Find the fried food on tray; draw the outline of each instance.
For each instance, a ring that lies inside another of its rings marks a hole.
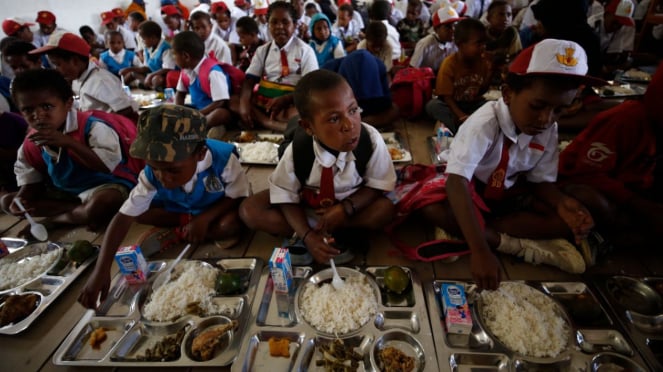
[[[289,349],[290,345],[290,340],[283,338],[270,337],[268,341],[269,347],[269,352],[272,357],[278,357],[280,356],[288,358],[290,357]]]
[[[240,142],[253,142],[258,139],[255,133],[250,131],[241,131],[237,141]]]
[[[89,342],[90,346],[94,349],[99,349],[102,343],[107,339],[107,335],[106,332],[108,329],[103,327],[99,327],[94,329],[90,336]]]
[[[195,357],[202,361],[206,361],[213,358],[215,349],[220,342],[223,336],[229,331],[237,326],[237,321],[232,321],[232,322],[207,329],[194,338],[192,344],[192,352]]]
[[[7,297],[0,311],[0,327],[3,326],[20,321],[29,316],[34,311],[38,304],[39,296],[33,293],[22,295],[11,295]]]
[[[391,146],[388,150],[390,154],[392,160],[399,160],[403,159],[404,156],[402,151],[399,149],[392,147]]]
[[[415,362],[414,358],[407,355],[400,350],[394,347],[386,347],[379,351],[379,357],[382,363],[382,367],[381,370],[387,372],[392,372],[399,371],[406,372],[414,370],[415,366]]]

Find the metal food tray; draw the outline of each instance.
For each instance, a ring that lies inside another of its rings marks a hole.
[[[552,358],[539,358],[522,355],[508,349],[482,325],[478,315],[477,302],[478,292],[476,286],[470,282],[447,280],[436,280],[426,285],[426,292],[429,314],[435,342],[438,360],[442,370],[459,371],[494,371],[498,372],[515,371],[591,371],[614,370],[646,371],[644,361],[622,330],[591,289],[582,282],[524,282],[534,288],[552,297],[560,306],[572,329],[567,350]],[[446,332],[440,296],[442,283],[452,283],[464,286],[471,309],[473,325],[470,334],[455,334]]]
[[[282,134],[274,133],[255,133],[256,137],[256,140],[251,142],[238,142],[239,135],[233,143],[237,148],[240,156],[239,159],[240,163],[244,164],[261,165],[275,165],[279,162],[278,155],[275,154],[274,158],[270,161],[255,161],[245,160],[242,154],[245,150],[245,146],[247,143],[264,142],[268,142],[273,143],[275,149],[278,150],[279,144],[283,141],[284,137]]]
[[[616,316],[619,322],[626,331],[649,366],[654,371],[663,371],[663,277],[645,277],[611,276],[609,277],[594,277],[594,282],[599,292]]]
[[[402,157],[399,159],[393,159],[393,155],[391,160],[395,163],[404,163],[412,161],[412,157],[411,152],[407,150],[402,137],[399,133],[393,132],[385,132],[381,134],[388,149],[395,149],[401,152]]]
[[[242,282],[242,292],[236,295],[216,295],[213,299],[214,303],[228,305],[229,311],[223,314],[204,317],[193,315],[185,315],[172,322],[154,322],[142,318],[141,311],[151,292],[152,283],[161,275],[165,275],[166,267],[174,261],[166,260],[149,262],[150,273],[147,284],[127,284],[120,272],[114,277],[107,299],[96,311],[88,310],[60,346],[52,358],[55,365],[86,366],[179,367],[222,366],[231,364],[235,359],[250,317],[252,304],[262,267],[262,260],[255,258],[226,258],[201,260],[205,264],[219,268],[223,272],[230,272],[238,275]],[[220,345],[215,348],[213,357],[206,361],[196,360],[191,351],[191,343],[198,334],[213,326],[230,323],[237,320],[237,327],[222,336]],[[184,335],[178,345],[179,355],[175,360],[146,361],[139,359],[146,354],[147,349],[152,348],[166,337],[173,337],[184,328]],[[99,327],[105,327],[107,338],[96,350],[91,346],[89,340],[92,332]]]
[[[18,238],[3,237],[1,238],[0,238],[2,241],[6,246],[10,254],[17,251],[22,249],[23,248],[27,245],[27,240]]]
[[[437,145],[437,137],[435,136],[431,136],[427,137],[427,142],[429,153],[431,160],[432,164],[436,165],[438,164],[442,164],[443,162],[439,155],[443,152],[438,152]],[[452,138],[454,137],[449,137]]]
[[[39,298],[37,306],[30,315],[18,322],[10,324],[0,328],[0,334],[11,335],[17,334],[27,329],[55,300],[91,263],[95,261],[99,249],[99,245],[94,245],[97,251],[83,263],[77,266],[74,262],[69,262],[61,269],[56,272],[52,271],[58,260],[43,274],[15,288],[3,291],[0,295],[0,307],[3,306],[5,299],[10,295],[19,295],[31,293],[37,294]],[[59,247],[64,248],[60,256],[64,256],[73,243],[57,243],[49,242],[47,243],[34,243],[37,244],[46,244],[50,247]],[[31,246],[29,245],[16,252],[23,252],[23,249],[27,249]]]
[[[323,367],[316,366],[316,361],[322,357],[317,345],[330,343],[336,337],[316,330],[302,319],[296,307],[296,299],[303,284],[309,282],[316,284],[331,281],[331,270],[327,269],[313,275],[311,267],[294,267],[294,293],[285,296],[274,294],[272,280],[267,267],[263,272],[258,290],[261,305],[253,307],[251,323],[237,360],[232,366],[231,371],[296,371],[301,372],[313,370],[324,371]],[[394,346],[415,359],[415,371],[439,371],[422,285],[415,272],[407,267],[403,267],[410,277],[410,284],[403,294],[397,296],[387,293],[382,286],[385,267],[369,267],[359,270],[338,266],[339,276],[344,277],[359,272],[367,274],[376,292],[378,300],[377,312],[365,325],[354,331],[337,336],[362,356],[364,371],[377,371],[376,361],[378,351],[385,346]],[[290,358],[270,356],[268,344],[269,337],[285,338],[290,341]],[[278,307],[280,300],[282,309],[287,308],[289,312],[279,315]]]

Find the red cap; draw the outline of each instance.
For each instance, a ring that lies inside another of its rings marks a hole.
[[[17,21],[13,19],[5,19],[2,23],[2,29],[4,33],[8,36],[12,36],[17,32],[23,27],[27,26],[28,27],[33,25],[33,23],[24,22],[20,23]]]
[[[234,3],[236,6],[241,8],[247,5],[248,4],[246,0],[234,0]]]
[[[66,32],[60,32],[62,33],[53,34],[49,39],[47,44],[39,48],[30,51],[29,54],[40,54],[55,49],[61,49],[87,57],[89,56],[90,51],[90,47],[86,41],[80,37],[72,33]]]
[[[351,0],[338,0],[337,5],[339,7],[345,4],[350,4],[350,5],[352,4]]]
[[[100,14],[101,18],[102,22],[101,22],[104,26],[113,21],[116,16],[114,12],[112,11],[106,11]]]
[[[432,23],[435,28],[439,25],[456,22],[462,19],[456,11],[455,9],[448,5],[438,9],[434,14],[432,18]]]
[[[56,22],[56,18],[54,14],[53,13],[49,11],[44,10],[38,12],[36,20],[37,23],[44,24],[48,25],[53,24]]]
[[[172,5],[168,5],[161,7],[161,11],[162,15],[171,16],[182,16],[178,8]]]
[[[124,17],[125,15],[124,11],[120,8],[114,8],[110,11],[116,16],[114,17]]]
[[[254,7],[254,14],[257,15],[266,15],[268,11],[269,4],[269,0],[256,0]]]
[[[616,20],[623,25],[628,26],[634,26],[635,24],[633,17],[634,10],[635,6],[631,0],[612,0],[605,8],[604,12],[614,14]]]
[[[220,13],[224,13],[229,11],[228,7],[223,1],[219,1],[211,4],[211,11],[209,11],[213,14]]]

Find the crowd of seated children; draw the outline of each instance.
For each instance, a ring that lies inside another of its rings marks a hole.
[[[138,182],[113,218],[106,232],[95,267],[78,300],[87,308],[95,308],[100,295],[102,303],[109,290],[111,267],[114,255],[134,221],[166,228],[181,239],[195,244],[208,240],[238,238],[242,227],[238,212],[239,202],[249,194],[249,183],[231,144],[206,138],[206,118],[196,110],[176,105],[164,105],[157,108],[143,112],[138,121],[138,134],[130,150],[131,156],[145,160],[146,165],[138,177]],[[148,255],[156,252],[144,252]]]
[[[459,51],[444,59],[437,75],[434,93],[438,97],[428,102],[426,106],[426,112],[440,124],[448,128],[455,133],[459,127],[469,116],[473,112],[485,103],[483,95],[488,89],[492,72],[490,61],[484,58],[486,38],[486,29],[482,22],[468,17],[458,22],[454,32],[454,41]]]
[[[126,84],[136,86],[143,86],[149,89],[159,90],[165,88],[166,76],[168,72],[176,67],[172,53],[170,43],[163,38],[161,28],[157,23],[150,21],[146,21],[139,26],[139,34],[144,43],[145,47],[143,51],[143,65],[140,67],[131,67],[121,70],[120,73],[124,78]]]
[[[135,138],[135,124],[123,116],[97,111],[81,111],[74,107],[74,93],[68,81],[57,71],[49,69],[27,70],[16,77],[12,85],[12,95],[20,112],[31,127],[19,150],[14,170],[19,188],[18,192],[5,195],[0,203],[4,211],[16,215],[23,214],[14,202],[14,198],[19,198],[26,208],[34,216],[48,217],[48,223],[86,225],[95,230],[105,226],[126,197],[130,188],[134,186],[141,164],[130,160],[123,146]]]
[[[293,105],[292,91],[300,78],[310,72],[318,69],[318,63],[314,52],[306,42],[294,36],[295,28],[294,20],[296,16],[294,8],[288,3],[279,1],[269,5],[268,16],[272,41],[258,48],[246,73],[246,78],[241,88],[239,110],[240,118],[244,126],[251,127],[259,125],[273,130],[284,131],[287,125],[287,121],[297,113]],[[258,92],[254,92],[254,84],[259,84]]]
[[[195,32],[201,39],[204,43],[206,55],[215,59],[219,62],[223,62],[229,64],[233,64],[234,58],[231,49],[226,42],[213,32],[213,28],[210,15],[203,12],[195,12],[191,14],[190,24],[191,30]]]
[[[331,23],[327,17],[327,16],[322,13],[317,13],[312,16],[310,23],[311,37],[309,44],[314,51],[319,65],[320,66],[329,60],[345,56],[345,51],[341,41],[331,33]]]
[[[239,43],[235,47],[235,53],[237,56],[235,66],[244,71],[248,68],[258,48],[266,42],[259,37],[259,30],[257,22],[253,18],[246,16],[238,19],[236,25],[236,29],[239,39]]]
[[[383,22],[369,21],[368,25],[365,31],[365,39],[359,42],[357,46],[357,50],[366,50],[382,61],[388,73],[392,71],[393,63],[393,51],[391,45],[388,41],[387,29]]]
[[[8,18],[2,21],[2,29],[6,36],[10,37],[14,37],[21,41],[32,43],[34,38],[34,34],[30,28],[33,24],[29,22],[24,22],[10,18]]]
[[[506,70],[510,61],[522,50],[519,34],[517,29],[511,25],[512,21],[512,7],[507,1],[501,0],[491,1],[487,11],[487,32],[486,49],[487,55],[491,56],[492,67],[495,75],[493,79],[493,84],[499,86],[502,80],[501,76]]]
[[[430,67],[436,75],[444,59],[457,51],[457,47],[454,43],[454,28],[457,22],[461,19],[456,11],[452,8],[448,6],[439,9],[433,14],[432,21],[433,32],[422,38],[416,45],[410,61],[410,66],[418,68],[421,67]]]
[[[132,100],[124,91],[119,79],[107,70],[100,68],[90,60],[90,47],[83,39],[72,33],[59,33],[50,38],[48,44],[44,46],[31,51],[31,54],[45,53],[55,69],[63,75],[66,80],[70,82],[74,93],[78,98],[77,103],[78,109],[85,111],[90,110],[98,110],[117,113],[135,119],[136,109]]]
[[[396,28],[400,35],[399,40],[406,56],[411,56],[417,42],[424,37],[426,30],[424,23],[420,17],[422,6],[421,0],[410,0],[408,3],[406,17],[401,20],[397,23]]]
[[[161,7],[161,13],[163,18],[163,22],[166,27],[163,31],[164,36],[166,40],[170,42],[176,34],[186,29],[186,23],[187,17],[184,17],[179,8],[173,5],[166,5]]]
[[[89,25],[84,25],[79,28],[79,33],[82,38],[87,42],[91,49],[90,53],[94,58],[98,59],[101,53],[107,49],[106,45],[106,41],[104,40],[104,36],[96,33],[94,31]]]
[[[332,34],[341,40],[347,53],[354,51],[356,48],[358,43],[362,37],[363,20],[360,27],[358,22],[355,22],[355,16],[361,21],[361,16],[356,12],[350,3],[344,3],[338,7],[338,17],[332,27]]]
[[[140,67],[142,64],[137,54],[133,51],[125,48],[123,36],[119,31],[109,31],[106,35],[108,49],[99,55],[99,66],[106,69],[115,75],[119,77],[121,70],[132,67]]]
[[[118,22],[118,18],[116,14],[112,11],[107,11],[102,13],[101,14],[101,23],[103,27],[105,27],[104,33],[107,33],[111,31],[115,31],[119,32],[122,36],[124,41],[125,48],[131,50],[136,50],[136,41],[134,36],[132,32],[125,28]]]
[[[290,238],[294,231],[301,241],[290,249],[294,264],[306,264],[314,260],[320,263],[326,263],[333,258],[340,264],[352,258],[352,254],[341,235],[349,229],[380,229],[389,222],[394,215],[394,205],[384,196],[384,192],[392,190],[396,180],[395,171],[385,144],[377,130],[361,121],[361,110],[350,87],[339,74],[322,69],[305,75],[298,81],[294,101],[300,116],[298,129],[269,179],[269,188],[245,199],[240,208],[241,219],[251,228]]]

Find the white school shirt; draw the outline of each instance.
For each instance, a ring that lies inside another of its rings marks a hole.
[[[227,78],[224,72],[212,70],[209,75],[211,97],[212,101],[228,100],[230,98]],[[203,57],[194,69],[184,69],[181,71],[189,77],[189,84],[193,84],[196,79],[198,78],[200,69],[203,63],[208,57]],[[188,88],[183,84],[181,74],[176,87],[178,92],[188,92]]]
[[[232,58],[230,49],[227,43],[216,34],[212,32],[204,42],[205,46],[205,53],[208,57],[212,51],[218,62],[223,62],[232,65]]]
[[[81,111],[94,110],[99,110],[109,112],[116,112],[128,108],[133,108],[135,112],[134,102],[125,92],[118,77],[107,70],[101,68],[90,61],[87,69],[79,78],[72,81],[72,87],[74,95],[78,96],[78,107]]]
[[[59,27],[56,27],[56,28],[51,34],[47,35],[42,33],[41,29],[38,28],[37,30],[33,32],[33,44],[38,48],[48,44],[48,41],[51,35],[67,32],[69,32]]]
[[[239,37],[235,29],[235,22],[237,21],[231,18],[230,26],[228,30],[222,30],[215,21],[212,28],[212,33],[217,35],[223,40],[230,44],[239,44]]]
[[[559,154],[558,147],[557,122],[542,133],[532,136],[522,133],[516,135],[516,127],[511,118],[508,107],[503,100],[499,99],[485,104],[469,117],[465,123],[461,126],[450,147],[445,154],[448,160],[446,173],[459,175],[471,181],[474,177],[486,184],[500,162],[503,145],[506,137],[512,143],[509,149],[509,157],[504,184],[505,188],[513,186],[519,174],[523,174],[528,181],[535,183],[556,182]]]
[[[162,53],[162,64],[161,69],[176,69],[176,64],[172,52],[172,48],[169,48]],[[163,38],[159,42],[156,47],[152,48],[145,47],[145,49],[150,49],[150,55],[152,56],[158,50],[162,43],[168,42]],[[147,64],[148,62],[147,58],[147,54],[144,49],[143,54],[144,60],[142,66],[150,68]]]
[[[386,25],[387,31],[387,40],[391,46],[392,52],[392,59],[399,59],[401,55],[400,35],[396,28],[390,24],[387,20],[383,20],[382,23]]]
[[[601,50],[605,53],[619,53],[633,51],[634,47],[635,27],[622,25],[618,30],[612,33],[606,33],[604,22],[600,22],[600,30]]]
[[[134,50],[138,47],[137,46],[134,33],[126,28],[125,28],[121,26],[117,26],[117,31],[121,33],[123,37],[125,46],[126,49],[130,49]]]
[[[395,188],[396,176],[392,161],[387,148],[379,132],[375,128],[365,123],[361,124],[368,130],[373,147],[373,153],[366,166],[365,175],[361,176],[357,171],[355,164],[356,159],[353,152],[342,152],[336,157],[321,146],[318,140],[314,138],[313,147],[315,158],[308,178],[306,182],[306,187],[317,191],[320,187],[322,167],[334,167],[334,186],[336,199],[341,200],[355,193],[360,187],[364,186],[383,191],[391,191]],[[288,145],[276,168],[269,178],[270,202],[273,204],[300,203],[300,191],[301,185],[295,174],[292,145]]]
[[[132,189],[128,198],[123,204],[119,210],[119,212],[128,216],[136,217],[146,212],[149,208],[152,201],[156,194],[156,189],[147,178],[143,169],[139,175],[137,185]],[[238,159],[235,154],[232,153],[223,171],[219,176],[225,185],[225,196],[234,199],[249,196],[249,183],[245,173]],[[212,166],[212,155],[208,149],[203,160],[197,162],[197,169],[192,178],[181,188],[188,193],[192,191],[199,174]]]
[[[260,39],[266,42],[268,42],[272,40],[271,33],[270,35],[269,29],[269,25],[266,23],[264,24],[257,21],[257,18],[256,21],[258,24],[258,31],[259,29],[258,35]]]
[[[438,71],[444,59],[457,51],[456,43],[450,42],[440,42],[435,34],[429,34],[417,42],[412,56],[410,60],[410,65],[413,67],[428,67],[432,68],[434,72]]]
[[[122,153],[121,146],[118,134],[111,127],[104,123],[97,121],[92,121],[87,143],[90,148],[100,159],[109,170],[113,170],[118,166],[122,159]],[[17,154],[17,160],[14,166],[14,170],[16,177],[18,186],[42,182],[46,176],[31,166],[27,161],[21,144]],[[73,107],[67,115],[63,133],[69,133],[77,131],[80,125],[85,125],[85,123],[78,123],[77,118],[77,112]],[[57,153],[45,147],[47,154],[51,156],[55,162],[59,162],[59,156],[62,149],[61,147]]]
[[[266,80],[295,86],[299,79],[304,75],[319,68],[316,56],[314,50],[304,41],[293,35],[289,41],[280,49],[275,42],[270,42],[258,47],[245,74],[261,79],[265,76]],[[286,52],[290,74],[281,79],[281,61],[280,50],[284,50]]]
[[[490,7],[491,0],[467,0],[466,2],[467,10],[464,16],[479,19],[487,12],[489,5]],[[483,2],[483,7],[481,6]]]
[[[336,21],[332,27],[332,34],[341,40],[345,42],[349,38],[358,40],[361,29],[357,25],[357,23],[350,21],[346,27],[342,27],[338,25],[338,21]]]
[[[123,61],[126,53],[126,49],[122,49],[120,52],[116,53],[112,52],[109,48],[108,50],[108,54],[112,57],[112,59],[121,64]],[[141,66],[142,64],[139,58],[137,53],[134,53],[134,57],[132,61],[131,66]],[[98,59],[99,67],[106,69],[108,69],[108,66],[104,63],[102,59]]]

